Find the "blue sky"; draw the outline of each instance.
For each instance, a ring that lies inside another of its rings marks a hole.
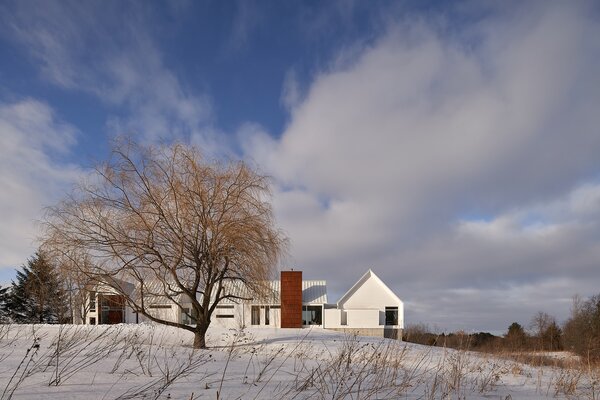
[[[600,114],[600,42],[599,6],[594,2],[363,2],[346,0],[328,2],[180,1],[148,2],[4,1],[0,3],[0,181],[5,189],[0,197],[3,223],[0,229],[0,281],[10,281],[15,269],[35,251],[43,207],[57,201],[97,161],[107,158],[110,138],[125,133],[144,143],[179,141],[194,143],[213,156],[246,159],[274,178],[273,205],[279,224],[292,241],[287,264],[303,270],[308,278],[327,279],[332,302],[370,267],[406,301],[407,322],[424,322],[442,329],[503,331],[514,320],[526,325],[534,312],[545,311],[564,321],[573,295],[595,295],[600,274]]]

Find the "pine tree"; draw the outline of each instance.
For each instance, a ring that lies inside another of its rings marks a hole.
[[[22,271],[17,271],[16,282],[13,281],[7,303],[10,318],[16,323],[65,323],[67,308],[66,296],[54,267],[42,252],[38,251],[33,257],[28,260],[27,264],[22,266]]]
[[[526,334],[524,329],[518,322],[513,322],[509,327],[506,335],[505,336],[506,341],[510,348],[514,350],[522,348],[525,344],[526,338]]]
[[[8,291],[9,287],[2,288],[0,285],[0,323],[5,323],[10,321],[10,319],[8,313],[8,308],[7,301],[9,293]]]

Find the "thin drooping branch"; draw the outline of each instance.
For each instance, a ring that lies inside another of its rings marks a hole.
[[[123,296],[132,309],[153,321],[190,330],[202,335],[206,332],[216,305],[226,299],[239,300],[245,297],[230,293],[232,282],[239,282],[251,293],[261,291],[279,261],[286,242],[281,233],[275,228],[271,206],[267,200],[270,193],[269,180],[241,162],[222,163],[206,161],[197,149],[179,144],[168,147],[144,147],[128,141],[116,144],[110,161],[96,169],[96,173],[86,182],[82,183],[71,196],[49,210],[46,225],[51,244],[65,254],[86,254],[86,268],[74,262],[74,268],[92,281],[107,284]],[[149,302],[159,302],[163,299],[182,307],[190,303],[197,325],[191,327],[178,322],[159,318],[149,308]],[[128,289],[119,282],[129,282],[135,289]]]

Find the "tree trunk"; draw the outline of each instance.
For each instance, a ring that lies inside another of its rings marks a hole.
[[[207,327],[202,326],[198,325],[195,332],[194,333],[194,341],[193,348],[196,349],[206,349],[206,335]]]

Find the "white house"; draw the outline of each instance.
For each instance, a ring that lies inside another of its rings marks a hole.
[[[138,315],[131,308],[126,305],[125,298],[109,285],[104,283],[96,283],[94,284],[89,284],[87,290],[87,301],[83,308],[82,313],[85,319],[84,321],[73,321],[77,323],[82,322],[89,325],[128,323],[136,323],[140,322]],[[134,289],[134,285],[123,281],[112,279],[111,284],[120,287],[124,292],[131,293]]]
[[[212,317],[212,323],[218,326],[232,328],[237,328],[245,326],[262,327],[286,327],[286,319],[282,320],[282,312],[289,314],[287,310],[289,302],[282,300],[282,288],[284,299],[287,288],[281,279],[268,282],[267,296],[260,298],[235,302],[229,298],[218,305]],[[299,318],[294,327],[305,327],[312,326],[323,327],[323,309],[327,302],[326,282],[322,280],[302,280],[300,276],[298,291],[301,301],[297,306]],[[243,288],[238,287],[234,289],[241,297],[248,298],[253,297],[249,294],[243,292]],[[301,274],[300,271],[287,271],[292,274]],[[286,270],[281,274],[285,278]]]
[[[248,300],[235,301],[228,299],[218,304],[212,316],[212,325],[229,328],[238,328],[247,326],[292,328],[313,327],[329,329],[369,336],[379,336],[400,339],[402,335],[404,310],[403,303],[373,271],[369,269],[334,305],[327,302],[326,282],[322,280],[303,280],[301,271],[282,271],[280,280],[268,282],[267,294],[255,299],[240,285],[230,285],[226,290]],[[123,298],[110,289],[99,286],[90,292],[86,324],[133,323],[147,321],[144,316],[135,314],[125,303]],[[181,307],[162,298],[144,299],[152,315],[166,320],[187,324],[195,324],[191,311],[191,302],[180,301]]]
[[[402,337],[404,309],[402,300],[370,269],[338,300],[335,306],[325,309],[325,328],[355,333],[366,336],[380,336],[398,339]]]

